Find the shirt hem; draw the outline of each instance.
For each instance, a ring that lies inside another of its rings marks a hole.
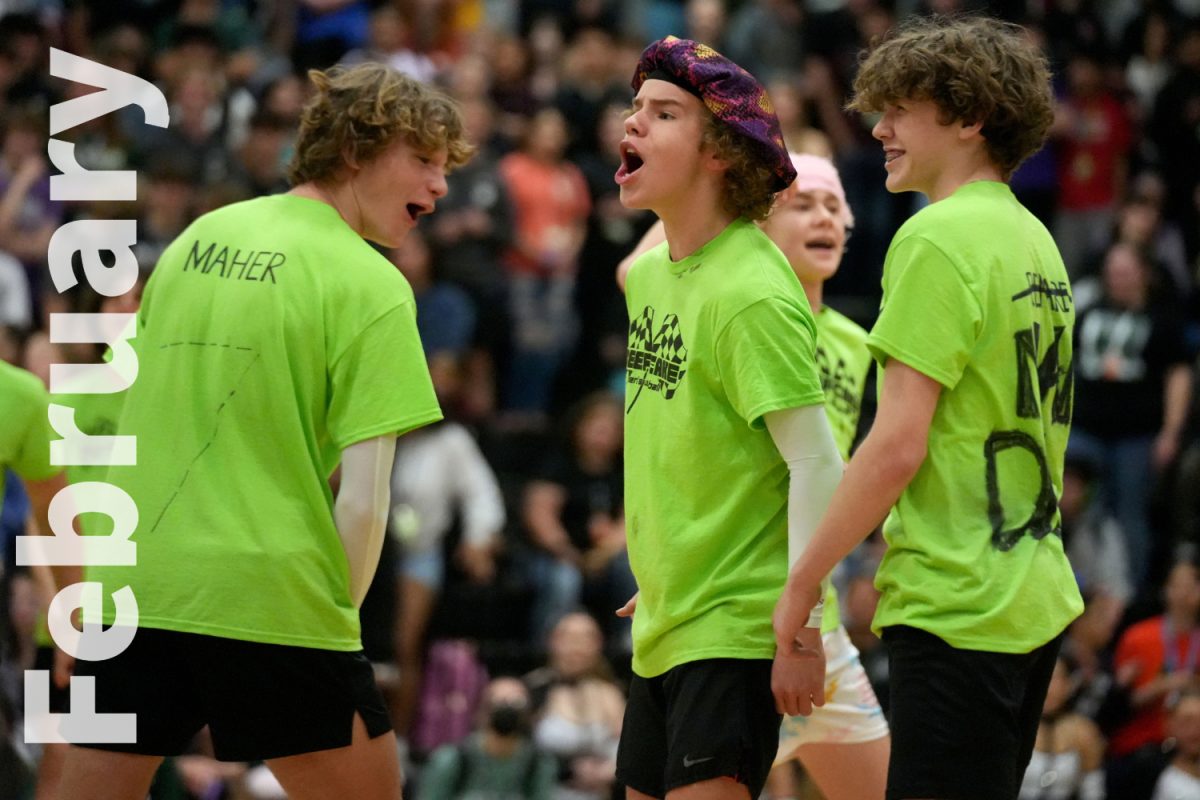
[[[363,649],[360,639],[350,640],[333,640],[319,637],[281,634],[274,632],[241,629],[209,624],[200,624],[164,618],[139,616],[136,627],[167,630],[175,632],[202,635],[265,644],[302,647],[311,649],[344,652],[356,652]],[[114,624],[115,614],[109,613],[102,616],[105,626]]]
[[[368,427],[342,438],[334,443],[339,450],[343,450],[354,444],[384,435],[394,434],[399,436],[415,429],[443,419],[443,415],[440,409],[433,411],[391,422]]]
[[[679,666],[696,661],[721,658],[745,660],[772,660],[775,655],[775,648],[773,642],[770,648],[749,650],[721,648],[692,651],[675,655],[670,659],[660,664],[648,666],[643,661],[640,662],[635,652],[633,668],[634,673],[643,678],[655,678]]]

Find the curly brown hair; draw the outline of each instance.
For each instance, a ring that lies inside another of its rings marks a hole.
[[[708,117],[702,137],[701,146],[710,146],[720,158],[730,163],[723,177],[722,204],[725,211],[739,217],[743,216],[753,221],[762,221],[769,215],[775,200],[774,184],[775,178],[774,172],[757,149],[758,145],[721,122],[706,110]]]
[[[862,58],[849,108],[862,112],[878,112],[886,105],[905,100],[930,100],[939,108],[943,125],[959,120],[970,125],[980,121],[988,155],[1007,181],[1020,164],[1043,145],[1054,117],[1049,68],[1046,59],[1019,26],[982,16],[949,17],[937,15],[928,17],[914,17],[893,29]]]
[[[431,153],[445,147],[447,151],[447,168],[452,169],[465,163],[475,151],[467,140],[459,108],[451,98],[381,63],[365,63],[347,68],[335,67],[327,71],[310,70],[308,76],[316,88],[316,93],[303,110],[294,155],[288,167],[288,179],[293,186],[312,181],[328,181],[336,178],[350,158],[361,163],[371,162],[400,139],[422,153]]]

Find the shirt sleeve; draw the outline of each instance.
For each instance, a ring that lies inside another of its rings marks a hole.
[[[968,363],[982,325],[981,303],[952,261],[935,245],[923,238],[914,236],[899,243],[890,255],[885,270],[883,306],[866,342],[873,356],[882,365],[890,358],[895,358],[952,390],[958,383]]]
[[[332,440],[340,450],[365,439],[391,434],[398,435],[442,418],[416,328],[414,305],[409,301],[394,307],[361,331],[331,365],[328,426]]]
[[[718,369],[728,398],[735,410],[752,428],[763,428],[762,415],[775,410],[821,404],[824,400],[815,358],[816,334],[813,318],[800,307],[779,298],[766,298],[753,303],[736,314],[718,334],[715,347]]]

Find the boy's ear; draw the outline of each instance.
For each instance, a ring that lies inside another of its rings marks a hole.
[[[982,139],[982,129],[984,125],[983,121],[979,121],[972,123],[963,122],[960,122],[959,136],[961,140],[966,140],[972,138],[978,134]]]
[[[703,152],[704,158],[704,165],[709,171],[716,172],[724,172],[730,167],[731,163],[728,159],[720,157],[714,148],[706,146]]]

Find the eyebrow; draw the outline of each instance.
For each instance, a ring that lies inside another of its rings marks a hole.
[[[652,107],[657,107],[670,106],[679,108],[683,107],[681,102],[673,99],[667,98],[660,99],[656,98],[651,98],[644,101],[640,98],[634,98],[632,105],[632,109],[636,111],[644,105],[648,105]]]

